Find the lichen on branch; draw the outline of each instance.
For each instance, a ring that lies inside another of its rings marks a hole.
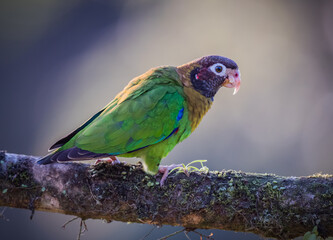
[[[167,179],[164,186],[160,186],[159,182],[162,175],[151,176],[144,173],[141,166],[124,164],[114,165],[103,163],[92,166],[80,163],[75,163],[40,165],[36,164],[37,157],[0,152],[0,205],[21,208],[75,215],[84,219],[94,218],[127,222],[136,222],[163,225],[180,225],[190,229],[219,229],[257,233],[263,236],[285,239],[301,236],[310,231],[316,226],[321,236],[333,236],[333,176],[319,174],[306,177],[283,177],[272,174],[244,173],[230,170],[226,171],[199,171],[184,173],[173,171]]]

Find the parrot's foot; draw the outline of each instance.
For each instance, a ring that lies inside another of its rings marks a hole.
[[[159,166],[159,168],[158,172],[163,174],[161,179],[160,182],[160,186],[163,186],[166,179],[167,179],[169,171],[173,169],[178,167],[182,167],[182,164],[171,164],[173,165],[165,166]]]
[[[101,162],[107,162],[112,164],[113,165],[118,164],[120,163],[119,159],[115,156],[110,156],[110,159],[106,160],[100,160],[102,159],[95,160],[97,161],[93,164],[95,165]]]

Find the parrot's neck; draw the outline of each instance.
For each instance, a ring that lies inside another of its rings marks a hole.
[[[184,87],[184,92],[186,96],[187,100],[189,115],[189,119],[191,123],[191,131],[193,132],[198,125],[202,119],[203,117],[210,108],[212,104],[212,99],[206,97],[201,94],[192,88],[190,87]]]

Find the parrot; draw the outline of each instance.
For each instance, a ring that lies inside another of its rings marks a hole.
[[[54,151],[40,159],[38,163],[43,165],[58,162],[74,161],[98,159],[108,159],[112,162],[119,163],[118,157],[135,157],[141,159],[143,170],[152,176],[159,172],[168,174],[169,168],[160,166],[160,162],[175,146],[186,138],[195,130],[205,114],[211,107],[216,93],[221,87],[234,88],[234,95],[238,92],[241,83],[240,72],[236,63],[228,58],[215,55],[202,57],[180,66],[164,66],[153,68],[130,81],[126,87],[108,104],[78,128],[51,146],[49,150]]]

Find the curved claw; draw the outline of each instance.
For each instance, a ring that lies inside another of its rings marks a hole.
[[[94,164],[96,165],[97,164],[101,162],[107,162],[113,164],[111,165],[119,164],[120,164],[120,163],[119,159],[115,156],[110,156],[110,159],[107,160],[97,159]]]
[[[159,168],[158,172],[163,174],[161,179],[160,182],[160,186],[163,186],[166,179],[167,179],[169,171],[173,169],[178,167],[182,167],[182,164],[171,164],[173,165],[165,166],[159,166]]]

